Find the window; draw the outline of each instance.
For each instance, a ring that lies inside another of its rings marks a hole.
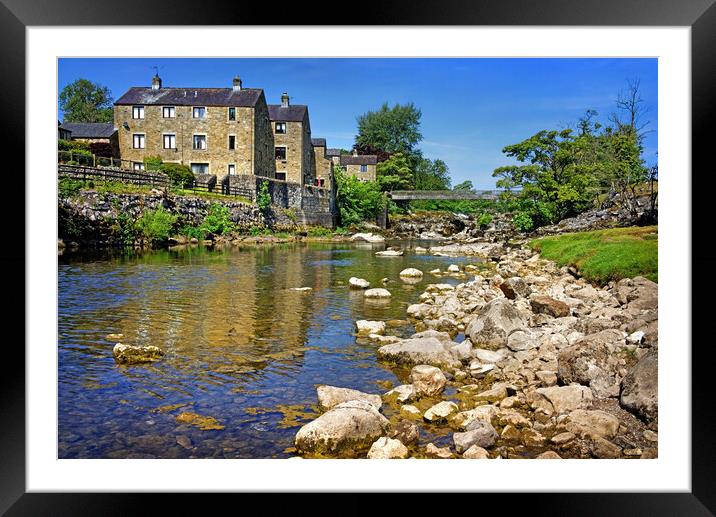
[[[278,180],[285,181],[286,179],[286,172],[284,171],[280,172],[276,172],[275,178]]]
[[[145,170],[145,167],[143,162],[132,162],[133,168],[133,170],[137,171],[141,171]]]
[[[207,148],[206,135],[193,135],[193,149],[198,150],[206,150]]]
[[[166,149],[176,149],[176,135],[174,134],[164,134],[163,137],[163,148]]]
[[[286,132],[286,123],[284,122],[276,122],[275,129],[275,133],[278,134],[285,134]]]
[[[236,174],[235,169],[235,164],[229,164],[228,167],[228,174],[230,175],[234,175]]]
[[[288,149],[284,146],[280,147],[275,147],[275,159],[278,160],[286,160],[286,149]]]
[[[207,163],[191,163],[191,169],[194,174],[208,174],[209,170],[209,164]]]
[[[236,137],[233,135],[229,135],[229,142],[228,146],[230,150],[234,150],[235,148],[235,143]]]
[[[175,107],[166,106],[162,108],[162,112],[163,118],[175,118],[176,116]]]
[[[193,107],[192,114],[193,118],[202,119],[206,118],[206,108],[204,107]]]
[[[143,134],[133,134],[133,148],[138,149],[144,149],[145,147],[145,135]]]
[[[144,106],[133,106],[132,111],[132,118],[135,119],[144,119]]]
[[[236,108],[234,107],[229,107],[228,110],[228,120],[232,121],[236,120]]]
[[[368,170],[367,165],[362,164],[364,165],[360,165],[360,172],[365,173],[363,172],[368,172]]]

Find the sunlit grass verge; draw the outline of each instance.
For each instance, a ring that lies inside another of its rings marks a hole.
[[[566,234],[541,238],[532,241],[528,244],[540,253],[542,258],[553,260],[560,266],[569,265],[576,266],[584,278],[591,282],[602,285],[612,280],[642,276],[654,281],[658,281],[658,226],[648,226],[646,227],[632,227]]]

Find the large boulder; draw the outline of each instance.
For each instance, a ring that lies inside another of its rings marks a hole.
[[[450,351],[448,343],[439,340],[433,337],[407,339],[380,347],[377,352],[378,358],[399,364],[425,364],[440,367],[458,367],[462,364]]]
[[[120,364],[128,365],[154,362],[159,360],[165,355],[163,350],[155,346],[136,346],[117,343],[113,349],[113,356],[116,362]]]
[[[549,402],[554,412],[561,413],[575,410],[576,409],[586,409],[590,407],[593,399],[591,389],[580,385],[570,385],[568,386],[555,386],[544,388],[539,388],[535,391]]]
[[[447,420],[453,415],[458,412],[458,405],[451,401],[443,401],[437,404],[436,404],[428,409],[423,416],[424,419],[430,422],[441,422]]]
[[[454,433],[453,439],[457,453],[462,453],[474,445],[485,448],[491,447],[494,444],[498,437],[497,433],[494,428],[490,423],[483,420],[475,420],[468,426],[468,430],[464,432]]]
[[[444,390],[447,380],[442,371],[436,367],[428,365],[418,365],[412,368],[410,375],[410,380],[418,396],[423,396],[433,397],[438,395]]]
[[[570,307],[566,303],[547,296],[538,295],[532,297],[530,300],[532,311],[536,314],[546,314],[558,318],[568,316],[570,315]]]
[[[523,279],[519,277],[510,277],[499,285],[500,289],[506,297],[513,300],[519,297],[528,297],[531,293],[531,289]]]
[[[362,400],[353,400],[338,405],[311,422],[300,428],[295,438],[296,449],[301,453],[352,456],[367,449],[379,438],[387,433],[391,426],[389,421],[370,403]]]
[[[382,437],[373,443],[367,455],[367,459],[403,459],[408,457],[408,448],[399,440],[386,437]]]
[[[423,277],[423,273],[422,271],[415,268],[407,268],[403,270],[402,270],[399,275],[401,277],[417,278],[421,278]]]
[[[614,416],[602,410],[583,410],[579,409],[568,414],[565,425],[566,430],[580,437],[593,439],[602,438],[610,439],[615,437],[619,428],[619,420]]]
[[[385,322],[381,321],[359,320],[356,322],[357,334],[363,336],[373,334],[381,335],[385,333],[386,327]]]
[[[329,410],[342,403],[354,400],[359,400],[367,402],[374,406],[376,409],[380,409],[382,405],[382,400],[380,395],[374,394],[368,394],[354,389],[337,387],[326,385],[320,385],[316,387],[319,406],[324,411]]]
[[[350,239],[352,241],[361,241],[373,243],[380,243],[385,242],[385,238],[380,235],[369,233],[357,233],[352,235]]]
[[[366,289],[370,287],[370,282],[364,279],[356,277],[352,277],[350,278],[349,279],[349,287],[352,289]]]
[[[467,334],[475,346],[496,349],[504,347],[507,343],[508,336],[513,332],[527,328],[526,324],[518,310],[505,298],[496,298],[488,303],[479,310],[475,318],[471,320],[466,329]]]
[[[658,356],[656,350],[652,350],[642,357],[635,367],[625,376],[621,383],[620,402],[621,406],[648,422],[656,421],[658,417]]]
[[[391,293],[387,290],[383,288],[375,288],[364,291],[364,297],[369,298],[387,299],[391,297]]]
[[[577,383],[590,386],[595,395],[602,398],[619,396],[619,388],[616,378],[616,374],[618,366],[618,358],[612,354],[619,331],[606,330],[595,334],[583,337],[573,345],[560,350],[558,357],[558,376],[563,384]]]
[[[387,249],[389,250],[379,251],[374,254],[377,256],[392,257],[396,257],[403,256],[404,252],[401,250],[395,250]]]
[[[455,427],[459,429],[466,429],[470,424],[476,420],[482,420],[491,423],[494,418],[498,415],[498,410],[496,406],[492,405],[482,405],[473,409],[460,412],[454,416],[452,422]]]

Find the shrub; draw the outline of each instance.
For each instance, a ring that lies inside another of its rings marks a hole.
[[[336,201],[342,226],[358,225],[366,220],[374,220],[384,205],[385,201],[377,183],[373,182],[361,182],[353,176],[345,174],[340,168],[336,168],[335,175],[337,186],[337,197]]]
[[[269,186],[267,181],[262,181],[262,182],[257,192],[257,204],[260,210],[265,213],[268,209],[271,203],[271,197],[269,193]]]
[[[76,180],[69,178],[61,178],[58,183],[58,196],[61,198],[68,198],[73,196],[78,193],[83,186],[83,182],[80,180]]]
[[[483,229],[487,228],[492,221],[493,219],[492,215],[489,213],[485,212],[478,218],[477,223],[481,229]]]
[[[146,171],[157,171],[161,170],[162,162],[163,164],[161,157],[157,156],[146,156],[143,161]]]
[[[211,203],[209,207],[209,211],[200,228],[206,233],[221,235],[228,233],[234,230],[235,226],[230,217],[230,213],[227,207],[218,203]]]
[[[206,234],[204,230],[200,227],[190,226],[192,225],[186,225],[181,229],[179,233],[189,238],[195,238],[201,240],[205,238]]]
[[[89,144],[89,151],[96,156],[99,157],[111,158],[113,155],[113,149],[111,144],[107,142],[94,142]]]
[[[184,188],[189,188],[193,186],[194,180],[194,175],[189,167],[185,165],[173,163],[164,163],[159,166],[159,170],[168,176],[173,186]]]
[[[168,239],[173,227],[177,220],[177,216],[167,211],[161,206],[154,210],[145,211],[142,215],[136,222],[136,228],[138,235],[151,243],[164,241]]]
[[[533,220],[528,213],[524,212],[520,212],[513,216],[512,221],[515,228],[520,231],[525,232],[532,230],[534,226]]]
[[[314,237],[328,237],[333,235],[333,231],[329,228],[317,226],[307,227],[306,232],[307,236]]]
[[[58,150],[63,151],[70,151],[82,153],[86,154],[91,155],[90,147],[88,143],[80,141],[68,140],[59,139],[58,142]]]

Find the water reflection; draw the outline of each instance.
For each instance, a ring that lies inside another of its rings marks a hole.
[[[201,248],[108,256],[70,254],[59,257],[59,458],[95,457],[287,457],[290,453],[297,426],[315,417],[315,384],[326,383],[380,393],[386,383],[399,383],[394,373],[376,362],[374,344],[357,341],[352,333],[355,319],[403,319],[408,303],[414,303],[426,283],[457,281],[446,276],[438,279],[428,274],[414,285],[401,282],[398,273],[406,267],[415,266],[425,271],[460,260],[407,253],[397,258],[374,257],[374,246],[293,243],[284,245],[211,251]],[[167,353],[162,361],[150,365],[116,366],[110,351],[116,342],[105,339],[108,333],[124,333],[123,343],[160,346]],[[366,278],[374,286],[382,286],[381,279],[388,278],[392,298],[378,303],[364,299],[361,292],[347,289],[350,276]],[[205,431],[176,419],[183,411],[214,418],[225,428]],[[295,287],[312,287],[311,291],[294,291]],[[406,335],[410,327],[395,330]]]

